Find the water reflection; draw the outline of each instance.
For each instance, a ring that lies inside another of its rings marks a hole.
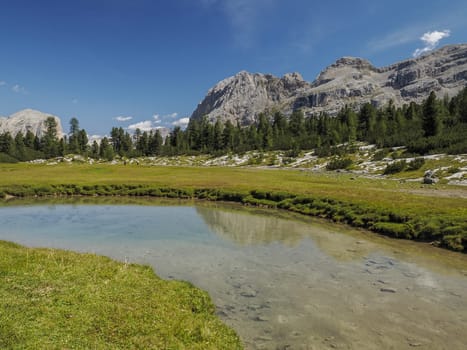
[[[275,242],[279,242],[286,245],[295,246],[299,244],[302,239],[310,234],[310,229],[306,227],[303,223],[291,221],[287,221],[276,216],[257,215],[257,212],[240,211],[232,208],[230,210],[226,209],[218,208],[214,210],[212,207],[196,206],[196,211],[212,231],[223,238],[244,246],[268,244]]]
[[[295,349],[328,348],[367,349],[383,348],[406,349],[416,346],[426,349],[463,349],[467,341],[467,257],[416,243],[392,240],[309,219],[291,219],[292,215],[279,211],[260,211],[209,203],[117,197],[97,198],[82,198],[3,202],[0,211],[0,238],[34,246],[46,246],[93,252],[132,262],[150,264],[162,277],[188,280],[209,292],[218,308],[218,314],[240,334],[248,349],[265,349],[288,348]]]

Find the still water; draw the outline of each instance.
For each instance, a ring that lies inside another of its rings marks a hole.
[[[106,255],[119,260],[148,264],[163,278],[187,280],[208,291],[217,307],[218,315],[240,335],[247,349],[467,349],[467,257],[422,244],[389,239],[275,211],[252,211],[240,207],[191,202],[129,201],[109,199],[102,202],[79,199],[54,202],[41,201],[31,202],[13,201],[0,205],[0,238],[30,246],[61,248]]]

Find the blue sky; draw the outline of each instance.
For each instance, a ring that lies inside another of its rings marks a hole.
[[[322,69],[342,56],[355,56],[367,58],[376,66],[383,66],[411,57],[416,50],[430,49],[447,44],[467,42],[467,0],[438,1],[400,0],[385,1],[231,0],[0,0],[0,115],[6,116],[25,108],[32,108],[60,116],[66,132],[70,118],[76,117],[89,134],[108,134],[112,125],[126,128],[166,126],[184,122],[207,92],[215,83],[242,70],[280,75],[298,70],[306,80],[312,81]]]

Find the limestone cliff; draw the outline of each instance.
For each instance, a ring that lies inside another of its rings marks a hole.
[[[4,117],[0,117],[0,133],[9,132],[13,137],[20,132],[24,135],[26,134],[28,130],[40,137],[44,136],[46,129],[46,121],[48,117],[54,117],[57,124],[57,134],[58,138],[63,138],[63,132],[60,119],[56,116],[31,109],[24,109],[6,118]]]
[[[250,124],[258,114],[266,110],[279,110],[288,115],[294,110],[301,109],[308,115],[324,112],[334,115],[345,105],[359,106],[368,102],[378,106],[384,105],[392,100],[396,106],[413,101],[421,102],[434,90],[438,97],[453,96],[467,85],[467,44],[447,46],[420,57],[403,61],[386,67],[378,68],[365,59],[350,57],[343,57],[322,71],[313,83],[305,82],[298,73],[288,74],[281,78],[266,74],[241,72],[216,84],[208,93],[192,114],[191,118],[200,118],[206,115],[213,122],[219,117],[223,120],[239,121],[244,125]]]

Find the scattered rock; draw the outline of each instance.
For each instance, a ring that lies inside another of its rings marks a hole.
[[[423,345],[422,343],[418,342],[409,342],[409,346],[414,347],[419,347]]]
[[[257,296],[258,292],[249,286],[243,286],[241,291],[240,294],[241,296],[249,298],[253,298]]]
[[[396,293],[396,289],[390,288],[381,288],[380,290],[381,292],[392,293]]]
[[[439,179],[438,178],[430,177],[424,177],[423,180],[423,184],[433,185],[434,184],[438,183]]]

